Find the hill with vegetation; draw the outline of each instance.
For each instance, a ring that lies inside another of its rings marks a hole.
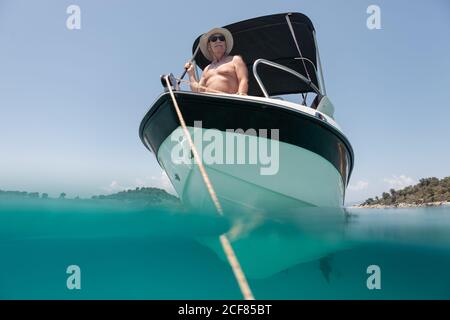
[[[428,178],[420,179],[418,184],[404,188],[405,189],[397,190],[391,189],[389,193],[385,191],[380,197],[370,198],[363,202],[359,207],[403,207],[426,206],[433,206],[445,204],[450,202],[450,177],[447,177],[440,180],[434,177]]]
[[[137,201],[143,201],[149,204],[174,203],[179,203],[179,199],[162,189],[150,187],[144,187],[140,188],[138,187],[132,191],[131,189],[108,195],[93,196],[92,199],[107,200]]]
[[[78,197],[71,199],[67,198],[65,192],[61,193],[57,199],[61,200],[72,201],[106,201],[111,200],[129,202],[139,202],[149,206],[165,204],[179,204],[179,199],[162,189],[149,187],[143,187],[131,190],[127,190],[108,195],[100,195],[94,196],[89,199],[82,199]],[[6,191],[0,190],[0,198],[15,199],[51,199],[47,193],[30,192],[20,191]]]

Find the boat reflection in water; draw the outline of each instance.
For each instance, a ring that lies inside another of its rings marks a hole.
[[[354,247],[346,236],[347,228],[350,218],[343,208],[315,208],[311,207],[288,210],[272,214],[268,213],[259,215],[246,215],[236,219],[230,224],[232,226],[227,235],[248,278],[253,279],[266,278],[300,264],[327,258],[332,253]],[[224,261],[226,260],[217,237],[207,237],[197,238],[199,242],[210,248]]]
[[[0,298],[7,299],[242,299],[241,295],[230,268],[216,244],[220,234],[228,234],[256,299],[449,299],[450,239],[450,212],[449,207],[387,210],[367,209],[346,209],[352,214],[344,214],[334,209],[314,208],[260,215],[256,218],[231,221],[229,217],[185,210],[178,207],[160,208],[120,201],[36,199],[9,201],[2,199],[0,203],[0,245],[2,252],[2,262],[0,266]],[[81,291],[66,290],[67,267],[75,264],[81,268]],[[379,265],[381,272],[381,290],[369,290],[367,286],[368,266]]]

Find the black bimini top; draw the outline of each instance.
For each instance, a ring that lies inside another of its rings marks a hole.
[[[252,69],[254,61],[261,58],[283,65],[299,73],[312,80],[312,83],[319,87],[316,71],[317,67],[316,48],[314,37],[314,26],[308,17],[300,13],[283,13],[255,18],[224,26],[233,34],[234,45],[230,55],[240,55],[247,65],[249,72],[249,95],[264,96],[253,75]],[[278,95],[296,93],[313,92],[309,86],[297,78],[285,72],[261,64],[258,68],[258,73],[270,95]],[[306,70],[302,60],[297,59],[300,55],[289,27],[286,16],[290,19],[297,41],[303,57],[309,59],[315,66],[305,60]],[[195,61],[202,70],[210,63],[199,49]],[[199,36],[192,45],[194,54],[201,36]]]

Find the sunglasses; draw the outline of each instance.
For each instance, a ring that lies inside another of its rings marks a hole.
[[[224,41],[225,41],[225,37],[223,35],[220,35],[216,36],[211,36],[209,39],[210,42],[216,42],[217,40]]]

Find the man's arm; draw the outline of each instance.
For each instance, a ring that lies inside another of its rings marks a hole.
[[[244,62],[241,56],[233,56],[233,61],[235,68],[238,81],[238,94],[242,94],[247,95],[248,91],[248,72],[247,67]]]
[[[207,71],[208,67],[206,67],[202,74],[200,81],[197,81],[197,78],[196,78],[194,65],[191,63],[186,63],[185,67],[189,76],[190,84],[191,91],[196,92],[203,92],[204,90],[200,88],[200,86],[204,86],[205,78],[204,76],[206,71]]]
[[[201,77],[200,76],[200,81],[198,83],[199,86],[197,91],[200,92],[205,92],[204,86],[205,88],[206,84],[206,76],[205,76],[209,68],[209,64],[203,71]]]

